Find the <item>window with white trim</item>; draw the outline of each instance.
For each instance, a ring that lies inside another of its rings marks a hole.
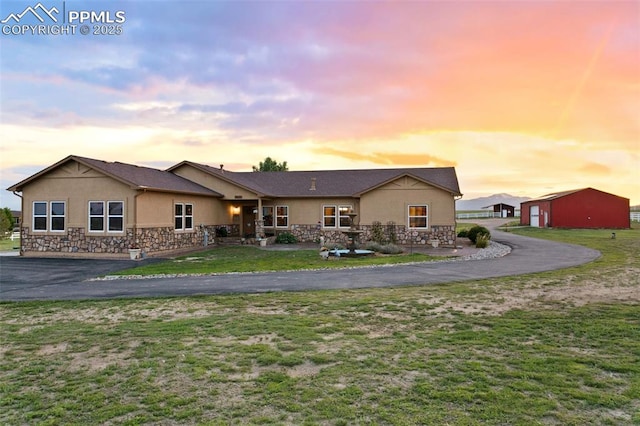
[[[105,218],[104,201],[89,201],[89,232],[100,232],[104,231]]]
[[[107,215],[108,229],[109,232],[122,232],[124,229],[124,203],[120,201],[109,201],[107,210],[108,216]]]
[[[351,225],[351,221],[349,216],[348,215],[349,212],[352,211],[352,206],[348,205],[341,205],[338,207],[339,219],[339,226],[342,227],[350,227]]]
[[[47,217],[48,219],[47,211],[47,202],[33,202],[33,220],[32,225],[33,231],[47,231]]]
[[[274,225],[274,207],[272,206],[263,206],[262,208],[263,224],[264,227],[273,227]]]
[[[176,231],[183,230],[193,230],[193,204],[176,203],[174,207],[174,226]]]
[[[66,207],[65,202],[59,201],[52,201],[50,204],[50,231],[55,232],[65,232],[65,215]]]
[[[184,228],[186,230],[193,230],[193,205],[191,204],[185,204]]]
[[[120,201],[110,201],[106,202],[106,210],[104,201],[89,201],[89,232],[105,232],[105,223],[107,232],[122,232],[124,229],[124,202]]]
[[[183,228],[183,218],[184,206],[181,204],[175,204],[175,217],[174,226],[175,230],[182,230]]]
[[[323,208],[323,227],[328,228],[334,228],[337,226],[345,228],[346,227],[350,227],[351,223],[348,214],[352,209],[352,205],[324,205]]]
[[[408,205],[408,224],[409,228],[416,229],[426,229],[428,226],[428,205]]]
[[[334,228],[336,225],[336,206],[323,206],[323,226],[326,228]]]
[[[288,227],[289,222],[288,221],[288,217],[289,215],[288,210],[288,206],[276,206],[276,227]]]

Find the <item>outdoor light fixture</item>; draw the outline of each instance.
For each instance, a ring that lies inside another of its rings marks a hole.
[[[240,213],[240,207],[238,206],[232,206],[231,211],[232,209],[232,214],[237,215],[241,214]]]

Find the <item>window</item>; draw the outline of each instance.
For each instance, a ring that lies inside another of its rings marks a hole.
[[[33,202],[33,231],[47,231],[47,202]]]
[[[124,203],[119,201],[108,201],[108,231],[113,232],[122,232],[124,229]]]
[[[185,204],[185,222],[184,220],[186,230],[192,230],[193,228],[193,205],[191,204]]]
[[[65,232],[65,211],[66,209],[65,202],[61,201],[53,201],[49,203],[45,202],[33,202],[33,231],[40,231]]]
[[[334,206],[324,206],[323,209],[323,226],[327,228],[336,226],[336,207]]]
[[[89,204],[89,232],[97,232],[104,231],[104,202],[100,201],[90,201]]]
[[[175,230],[182,230],[183,228],[183,205],[181,204],[175,204],[175,221],[174,226]]]
[[[276,206],[276,226],[279,227],[288,227],[288,206]]]
[[[124,203],[120,201],[111,201],[107,202],[107,209],[105,210],[105,201],[89,201],[89,232],[105,232],[105,222],[107,225],[107,230],[110,232],[122,232],[124,229]]]
[[[335,228],[337,223],[339,227],[348,227],[351,225],[349,216],[347,214],[352,210],[352,206],[346,205],[334,206],[328,205],[323,207],[323,226],[326,228]]]
[[[349,227],[351,226],[351,222],[350,218],[347,214],[351,211],[352,211],[352,206],[349,206],[345,205],[343,206],[339,206],[339,226],[342,227]]]
[[[51,222],[50,229],[51,231],[60,232],[65,230],[65,202],[51,202],[50,211],[51,211],[50,224]]]
[[[263,206],[262,211],[264,227],[273,227],[274,225],[274,219],[273,215],[274,207],[272,206]]]
[[[426,229],[428,226],[428,205],[410,205],[409,208],[408,220],[409,224],[409,228],[415,228]]]
[[[174,224],[175,230],[193,230],[193,204],[183,204],[179,203],[175,205],[175,212],[174,216],[175,220]]]

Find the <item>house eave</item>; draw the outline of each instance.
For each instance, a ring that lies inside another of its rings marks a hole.
[[[168,193],[190,195],[194,195],[207,197],[218,198],[222,198],[223,196],[219,194],[210,193],[210,194],[194,191],[189,191],[175,190],[164,188],[158,188],[146,186],[131,186],[132,189],[144,192],[151,192]]]
[[[273,195],[257,192],[255,188],[251,188],[225,176],[224,177],[224,173],[213,173],[209,170],[201,165],[190,161],[185,160],[177,164],[166,169],[165,171],[173,173],[174,170],[184,165],[190,166],[210,176],[214,177],[243,189],[256,195],[256,198],[260,198]]]

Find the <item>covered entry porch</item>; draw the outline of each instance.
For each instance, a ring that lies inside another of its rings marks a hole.
[[[230,216],[235,236],[243,238],[263,238],[275,235],[275,220],[276,212],[274,211],[275,207],[271,204],[273,200],[259,198],[252,200],[238,200],[228,201],[226,208]],[[270,205],[264,205],[265,202]]]

